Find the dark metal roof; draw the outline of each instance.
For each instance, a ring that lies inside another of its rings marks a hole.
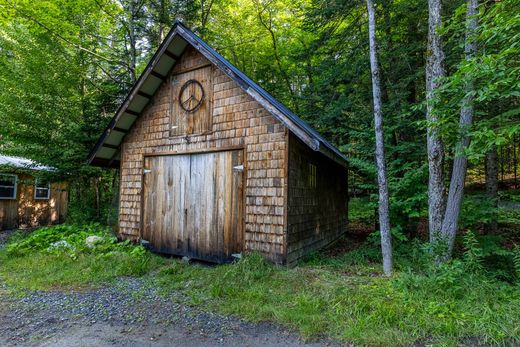
[[[314,129],[223,57],[200,38],[180,22],[176,22],[169,33],[152,58],[98,141],[88,158],[90,164],[104,166],[118,166],[119,147],[125,135],[130,129],[137,118],[144,109],[150,100],[148,96],[153,96],[163,82],[162,77],[166,77],[177,61],[187,45],[191,45],[232,79],[254,99],[267,109],[272,115],[280,121],[313,150],[318,151],[342,165],[346,165],[347,158],[334,146],[326,140]]]

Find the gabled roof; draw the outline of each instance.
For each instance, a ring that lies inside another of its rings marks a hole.
[[[52,167],[42,165],[28,159],[12,156],[0,155],[0,166],[4,166],[6,167],[24,169],[42,171],[46,171],[50,172],[52,171],[56,171],[56,169]]]
[[[114,167],[119,166],[119,148],[125,135],[131,128],[137,119],[148,104],[188,45],[192,46],[233,80],[245,91],[314,151],[318,151],[345,167],[347,159],[339,150],[326,140],[315,130],[224,58],[200,38],[181,23],[176,22],[169,33],[156,52],[107,127],[88,157],[88,162],[94,165]]]

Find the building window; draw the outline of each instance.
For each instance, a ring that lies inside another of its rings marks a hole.
[[[308,183],[310,188],[316,188],[317,173],[317,169],[315,165],[310,163],[309,164],[309,170]]]
[[[38,178],[35,181],[35,191],[34,198],[37,199],[49,199],[50,197],[50,183]]]
[[[16,199],[17,181],[17,176],[15,175],[4,174],[0,174],[0,199]]]

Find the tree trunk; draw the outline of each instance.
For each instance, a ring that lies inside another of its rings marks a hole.
[[[486,154],[486,174],[485,176],[486,194],[488,198],[492,203],[493,207],[497,208],[498,196],[498,155],[496,146],[493,146],[491,150]],[[493,217],[491,221],[486,225],[486,231],[489,233],[496,233],[498,228],[496,216],[493,212]]]
[[[513,149],[513,166],[514,188],[517,189],[518,187],[517,173],[518,161],[518,152],[519,152],[517,148],[517,135],[513,135],[513,143],[512,141]]]
[[[136,23],[139,13],[139,6],[133,1],[128,1],[128,7],[127,12],[128,12],[125,25],[127,30],[127,52],[129,56],[127,57],[128,61],[128,70],[130,78],[131,84],[135,84],[137,77],[137,58],[138,54],[137,49],[137,32]]]
[[[440,36],[438,32],[442,25],[441,16],[441,0],[428,0],[429,9],[428,30],[428,41],[426,71],[426,98],[427,106],[426,117],[428,122],[427,133],[427,147],[429,170],[428,193],[428,204],[429,226],[430,242],[437,241],[440,236],[445,205],[443,174],[444,146],[439,134],[437,127],[438,117],[435,113],[432,106],[432,101],[434,94],[440,83],[439,79],[445,75],[444,64],[445,57],[442,46]]]
[[[381,244],[383,259],[383,268],[386,275],[391,275],[393,266],[390,224],[389,217],[389,204],[385,157],[383,129],[383,121],[381,101],[380,73],[377,58],[375,19],[375,9],[372,0],[367,0],[367,5],[369,29],[370,61],[372,76],[372,84],[374,111],[375,132],[376,144],[376,160],[378,171],[379,199],[379,219],[381,238]]]
[[[107,215],[107,225],[111,227],[117,224],[118,219],[119,203],[119,169],[115,169],[117,170],[113,170],[112,182],[112,186],[111,191],[112,197],[110,206],[109,211]]]
[[[97,178],[93,178],[93,183],[95,194],[95,204],[96,216],[99,220],[100,216],[100,208],[101,210],[100,201],[100,190],[99,188],[100,178],[96,177]]]
[[[503,182],[505,181],[505,177],[504,162],[504,156],[505,158],[504,152],[503,145],[500,149],[500,155],[499,160],[500,164],[501,180]]]
[[[158,41],[157,45],[159,46],[161,44],[165,37],[167,29],[166,28],[168,20],[168,12],[167,14],[168,9],[166,5],[166,0],[161,0],[159,6],[159,26]]]
[[[468,132],[472,124],[473,114],[473,96],[471,93],[473,90],[473,81],[469,80],[466,84],[466,94],[463,100],[462,107],[460,112],[459,129],[459,135],[455,150],[453,166],[445,214],[441,230],[443,240],[447,240],[447,246],[446,253],[441,256],[443,260],[447,260],[451,255],[458,227],[458,222],[462,203],[467,167],[467,158],[464,152],[468,146],[470,141]],[[477,14],[478,0],[467,0],[467,4],[465,46],[466,59],[469,60],[473,58],[477,48],[474,36],[477,26]]]

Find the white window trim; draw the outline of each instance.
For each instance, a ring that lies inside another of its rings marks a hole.
[[[18,176],[15,174],[8,174],[0,173],[1,176],[8,176],[13,177],[15,178],[14,187],[14,193],[13,191],[14,196],[10,197],[1,197],[0,195],[0,200],[16,200],[17,198],[17,194]],[[12,186],[2,186],[1,187],[9,188]]]
[[[50,191],[51,191],[50,183],[51,182],[47,183],[47,196],[45,197],[38,197],[36,196],[38,184],[38,180],[36,177],[34,185],[34,199],[37,200],[49,200],[50,198]],[[41,189],[46,189],[43,187],[38,187]]]

